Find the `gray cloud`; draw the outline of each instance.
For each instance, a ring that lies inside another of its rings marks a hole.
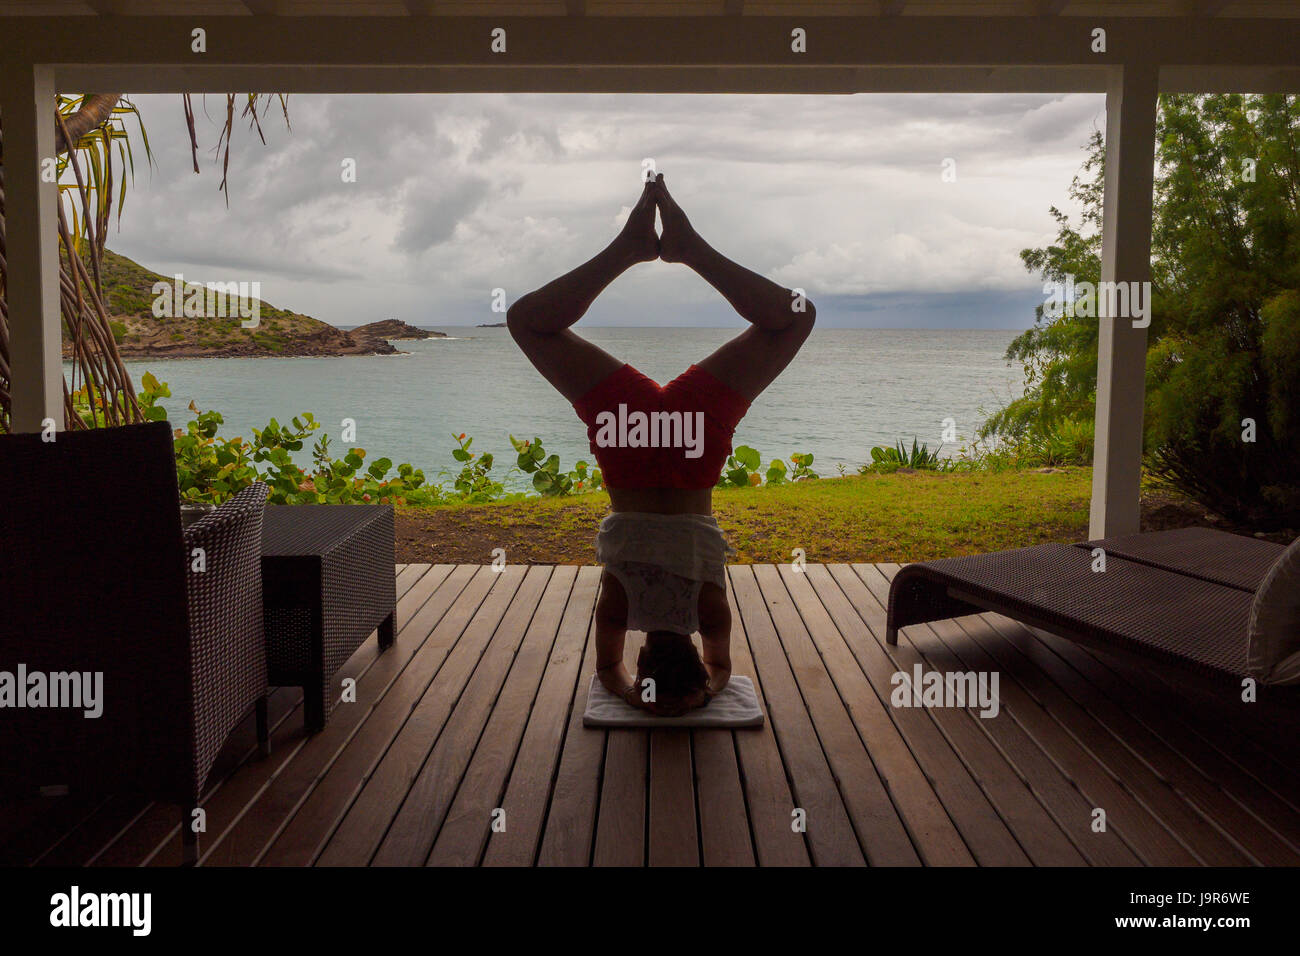
[[[490,182],[475,176],[445,177],[433,172],[426,181],[412,185],[410,198],[404,201],[401,222],[394,244],[395,248],[414,253],[421,253],[450,239],[461,221],[480,208],[490,192]]]
[[[991,322],[1039,291],[1039,280],[1025,273],[1017,253],[1054,236],[1048,206],[1070,207],[1064,195],[1091,129],[1105,119],[1101,95],[915,95],[779,96],[536,94],[441,94],[416,96],[292,96],[288,130],[274,105],[262,121],[267,145],[241,126],[231,153],[229,209],[217,189],[221,172],[211,155],[224,100],[208,97],[209,120],[199,109],[202,174],[193,175],[178,96],[139,96],[157,165],[148,171],[137,148],[137,177],[111,247],[164,274],[245,273],[271,302],[344,325],[389,316],[428,326],[492,321],[484,311],[492,288],[503,287],[511,299],[588,259],[614,236],[638,192],[641,161],[652,156],[697,229],[724,254],[786,285],[807,289],[826,324],[891,324],[966,325],[974,313]],[[715,324],[740,323],[709,286],[684,267],[653,263],[628,271],[592,307],[589,323],[637,325],[652,316]],[[1007,315],[995,324],[1028,325],[1033,304],[1022,315]],[[956,162],[957,182],[941,181],[941,163]],[[356,182],[346,183],[340,174],[343,161],[355,161]],[[981,311],[962,306],[976,295],[994,303]]]

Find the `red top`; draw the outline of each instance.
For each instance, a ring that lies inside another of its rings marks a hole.
[[[731,437],[751,402],[697,364],[662,387],[626,363],[572,404],[587,427],[590,445],[607,487],[630,489],[658,488],[699,489],[715,486],[731,449]]]

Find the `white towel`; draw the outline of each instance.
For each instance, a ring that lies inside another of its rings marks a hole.
[[[678,717],[659,716],[631,705],[613,694],[602,685],[597,676],[592,675],[583,722],[585,727],[620,727],[633,728],[762,727],[764,719],[752,680],[745,676],[732,676],[725,688],[704,707],[694,709]]]

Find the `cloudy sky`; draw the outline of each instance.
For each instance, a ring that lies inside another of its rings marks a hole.
[[[641,161],[650,157],[700,234],[727,256],[789,287],[803,287],[815,302],[822,327],[1022,328],[1031,324],[1042,283],[1024,270],[1017,253],[1054,237],[1049,205],[1070,209],[1064,195],[1092,128],[1104,125],[1104,97],[1097,95],[705,95],[452,94],[411,96],[292,96],[288,130],[276,106],[263,121],[267,145],[241,124],[230,156],[230,208],[217,189],[222,175],[213,153],[223,98],[196,99],[201,174],[193,174],[179,96],[136,96],[156,160],[151,171],[138,154],[135,184],[108,246],[156,271],[196,281],[258,281],[267,302],[345,326],[394,317],[418,325],[470,325],[504,319],[490,310],[492,289],[504,288],[508,302],[587,259],[614,237],[640,191]],[[629,270],[595,303],[584,322],[596,325],[727,326],[743,323],[705,282],[684,266],[655,262]],[[356,182],[342,181],[347,160],[355,160]],[[955,163],[955,183],[942,180],[946,159]]]

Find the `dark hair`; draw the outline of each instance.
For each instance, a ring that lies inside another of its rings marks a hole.
[[[648,678],[654,681],[656,702],[660,708],[672,710],[674,706],[708,686],[708,673],[690,636],[666,631],[654,631],[647,634],[647,639],[638,656],[636,682],[637,689],[643,687],[643,680]]]

